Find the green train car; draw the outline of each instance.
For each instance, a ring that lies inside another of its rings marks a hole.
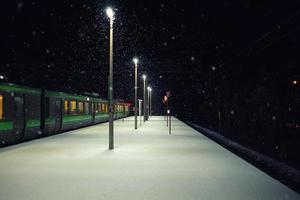
[[[0,147],[2,147],[59,133],[69,130],[75,129],[108,121],[109,117],[108,110],[108,104],[107,100],[93,97],[74,95],[66,93],[50,91],[3,83],[0,83]],[[126,117],[130,115],[132,110],[132,106],[130,103],[118,102],[114,102],[114,118],[117,119]]]

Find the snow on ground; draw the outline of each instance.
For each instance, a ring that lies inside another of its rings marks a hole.
[[[205,132],[208,136],[230,148],[238,152],[252,160],[255,160],[256,162],[261,164],[269,169],[277,171],[276,172],[276,173],[294,182],[299,182],[300,175],[300,171],[282,162],[275,160],[270,157],[255,151],[240,144],[231,140],[220,134],[216,132],[191,122],[186,122],[190,125],[198,130]]]
[[[133,200],[150,199],[160,199],[183,200],[195,199],[216,200],[221,199],[228,200],[241,199],[252,200],[300,199],[299,195],[285,186],[193,129],[176,119],[172,123],[173,132],[170,136],[163,117],[153,117],[135,132],[133,118],[127,118],[124,122],[120,120],[115,122],[115,142],[116,148],[112,151],[107,150],[108,144],[108,124],[103,124],[89,127],[50,137],[0,149],[0,199],[45,200],[61,199],[65,200],[88,199],[129,199]]]

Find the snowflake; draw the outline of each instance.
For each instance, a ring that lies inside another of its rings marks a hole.
[[[23,8],[24,6],[23,2],[21,0],[17,5],[17,9],[19,9],[19,10]]]

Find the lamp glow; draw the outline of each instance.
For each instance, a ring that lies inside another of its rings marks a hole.
[[[297,80],[293,80],[292,84],[293,82],[293,85],[297,85],[298,83],[298,81]]]
[[[112,8],[108,7],[106,10],[107,17],[108,16],[111,20],[113,18],[115,13],[114,12]]]
[[[138,62],[138,58],[134,57],[133,60],[133,61],[136,65]]]
[[[144,75],[141,77],[145,80],[146,79],[146,75]]]

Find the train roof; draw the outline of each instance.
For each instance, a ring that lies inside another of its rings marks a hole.
[[[109,102],[105,99],[100,98],[96,97],[79,95],[72,94],[63,92],[59,92],[47,90],[45,90],[46,95],[48,96],[55,97],[59,97],[65,99],[69,99],[85,101],[91,101],[101,103],[106,103]],[[0,92],[1,90],[9,93],[14,92],[25,94],[32,94],[41,95],[42,90],[37,88],[32,88],[30,87],[17,85],[8,83],[4,83],[0,82]],[[130,106],[131,104],[126,102],[122,102],[122,100],[115,100],[115,103],[122,104]]]
[[[75,95],[63,92],[48,91],[47,89],[46,94],[47,96],[54,97],[59,97],[65,99],[69,99],[85,101],[90,101],[102,103],[106,103],[107,101],[107,100],[99,98],[92,97],[88,96],[79,95]]]
[[[6,83],[0,83],[0,90],[4,90],[3,91],[11,93],[12,92],[25,93],[35,94],[40,95],[41,93],[41,89],[32,88],[24,86],[22,86]]]

